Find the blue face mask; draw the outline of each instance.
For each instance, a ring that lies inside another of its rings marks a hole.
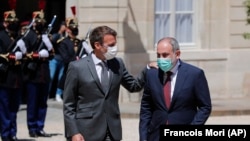
[[[169,58],[157,58],[157,63],[160,69],[164,71],[165,72],[169,71],[173,66],[172,60]]]

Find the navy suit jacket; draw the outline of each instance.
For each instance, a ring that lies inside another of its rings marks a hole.
[[[160,133],[159,129],[161,125],[172,124],[179,124],[200,125],[204,124],[208,118],[211,112],[212,108],[210,94],[208,84],[203,70],[189,64],[185,63],[180,60],[180,64],[178,70],[175,86],[172,98],[171,104],[169,110],[165,105],[163,88],[164,84],[163,85],[164,72],[160,69],[151,69],[147,71],[146,78],[146,83],[144,88],[144,92],[142,97],[140,113],[140,121],[139,126],[140,136],[140,140],[155,141],[159,140]]]

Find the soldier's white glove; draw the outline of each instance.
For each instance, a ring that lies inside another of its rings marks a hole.
[[[50,40],[51,39],[49,39],[47,34],[43,34],[42,36],[42,40],[49,51],[51,50],[53,46]]]
[[[23,53],[19,51],[17,51],[16,53],[15,51],[15,56],[16,60],[18,60],[22,59],[22,57]]]
[[[20,49],[23,54],[25,54],[27,50],[25,43],[23,40],[24,39],[19,39],[16,44]]]
[[[43,50],[39,51],[39,57],[44,58],[50,57],[49,56],[49,52],[45,49],[41,49]]]
[[[87,40],[83,42],[82,45],[85,49],[88,55],[89,54],[93,51],[93,50],[89,44],[89,41]]]

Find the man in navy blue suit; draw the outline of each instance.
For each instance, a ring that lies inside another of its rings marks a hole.
[[[191,65],[184,62],[180,59],[180,48],[177,40],[171,37],[166,37],[159,40],[157,44],[157,62],[159,69],[151,69],[147,71],[146,78],[146,82],[141,102],[140,115],[140,121],[139,125],[140,139],[142,141],[158,141],[160,137],[160,126],[163,125],[179,124],[186,125],[204,125],[210,115],[212,108],[210,94],[208,84],[203,70]],[[165,103],[168,101],[165,97],[168,92],[170,99],[168,104]],[[169,86],[168,88],[166,88],[167,82]],[[168,79],[168,74],[171,74],[169,78]]]

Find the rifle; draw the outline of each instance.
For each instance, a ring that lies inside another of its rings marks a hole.
[[[89,38],[90,33],[92,24],[91,24],[88,29],[88,33],[87,31],[84,41],[82,42],[82,46],[78,56],[80,57],[78,58],[82,58],[83,54],[86,53],[88,54],[92,51],[86,52],[86,48],[89,48],[88,43],[88,41],[87,41]]]
[[[16,40],[12,42],[10,46],[9,46],[7,50],[8,50],[8,53],[4,54],[0,54],[0,57],[6,60],[7,63],[9,61],[8,57],[10,53],[9,52],[10,49],[12,54],[13,53],[14,53],[18,47],[16,44],[15,46],[11,51],[11,47],[12,48],[14,43],[15,43],[20,39],[24,39],[22,38],[26,37],[30,30],[30,29],[32,26],[35,20],[34,18],[32,21],[27,28],[27,29],[24,34],[21,38],[17,38]]]
[[[57,17],[55,14],[51,22],[48,26],[48,28],[46,32],[45,33],[45,34],[49,34],[51,31],[53,27],[53,25]]]
[[[55,21],[57,16],[55,14],[53,18],[48,26],[47,31],[46,29],[45,34],[49,35],[53,27],[53,25]],[[42,48],[44,46],[44,42],[42,40],[41,42],[38,49],[37,50],[38,53]]]

